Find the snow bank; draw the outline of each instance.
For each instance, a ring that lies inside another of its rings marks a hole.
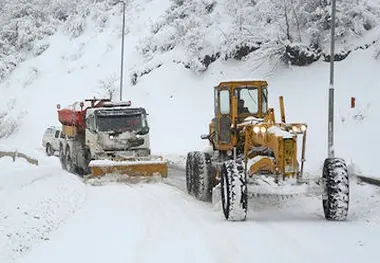
[[[60,169],[59,162],[52,162],[48,165],[35,166],[28,163],[22,159],[16,159],[15,163],[10,157],[0,158],[0,245],[0,262],[9,263],[26,254],[35,246],[44,240],[48,240],[50,232],[55,230],[81,206],[85,198],[85,190],[83,184],[73,176],[68,174]]]

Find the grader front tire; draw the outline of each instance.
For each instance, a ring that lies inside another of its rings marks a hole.
[[[236,161],[230,160],[224,163],[222,167],[221,193],[222,201],[222,207],[225,218],[230,221],[245,221],[247,214],[248,199],[247,186],[246,175],[244,171],[244,166],[241,160]]]
[[[193,169],[194,189],[194,193],[196,198],[201,201],[210,202],[212,197],[212,187],[213,187],[212,183],[211,162],[211,158],[209,154],[201,152],[195,152],[193,159]]]
[[[188,152],[186,163],[186,180],[187,190],[189,194],[194,196],[199,200],[209,202],[207,201],[211,201],[212,194],[213,180],[212,180],[210,155],[199,151]]]

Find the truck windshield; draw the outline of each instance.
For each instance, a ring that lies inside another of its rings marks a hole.
[[[141,128],[145,126],[143,122],[143,118],[142,115],[113,115],[103,116],[99,115],[101,116],[97,116],[97,126],[98,130],[103,132],[106,131],[124,132],[127,131],[136,131],[141,129]]]

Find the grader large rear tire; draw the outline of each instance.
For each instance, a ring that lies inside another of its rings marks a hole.
[[[323,192],[323,206],[325,218],[328,220],[337,221],[342,221],[346,220],[348,214],[349,206],[349,178],[345,161],[340,158],[327,158],[324,163],[323,172],[324,191]]]
[[[199,200],[208,202],[211,201],[212,193],[213,181],[211,171],[211,158],[209,154],[197,151],[189,152],[187,156],[186,167],[186,181],[187,189],[188,193],[195,197]]]
[[[247,185],[246,176],[243,163],[241,160],[233,161],[235,160],[230,160],[223,163],[222,170],[221,191],[222,207],[225,218],[230,221],[242,221],[246,220],[248,201]]]
[[[212,197],[212,188],[213,186],[212,181],[211,161],[211,157],[209,154],[201,152],[195,152],[193,159],[193,168],[192,166],[194,185],[194,194],[197,199],[203,201],[210,202]]]
[[[192,166],[194,154],[194,152],[190,152],[187,154],[186,165],[186,181],[187,191],[191,196],[193,192],[193,183],[194,185],[192,178],[193,180]]]

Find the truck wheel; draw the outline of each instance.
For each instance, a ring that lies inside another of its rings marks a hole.
[[[55,153],[54,152],[51,145],[48,143],[46,146],[45,150],[47,155],[47,156],[51,156]]]
[[[192,177],[193,179],[192,170],[192,166],[194,154],[194,152],[190,152],[187,154],[186,163],[186,180],[187,192],[191,195],[192,195],[193,189],[193,184]]]
[[[246,175],[244,171],[244,166],[241,160],[236,161],[230,160],[223,163],[222,170],[221,191],[222,207],[224,214],[225,218],[230,221],[242,221],[246,220],[248,200],[247,189]]]
[[[69,147],[66,151],[65,157],[66,155],[66,170],[71,173],[74,173],[75,172],[75,168],[72,160],[72,156],[71,158]]]
[[[340,158],[327,158],[324,163],[323,170],[323,186],[324,186],[322,199],[325,218],[328,220],[337,221],[342,221],[346,220],[348,214],[349,204],[349,178],[347,169],[346,164],[344,160]]]
[[[91,161],[91,152],[89,148],[86,148],[84,153],[84,157],[85,161],[83,169],[83,174],[82,174],[83,176],[87,174],[91,173],[91,167],[90,169],[89,164]]]
[[[65,170],[67,169],[66,164],[66,156],[64,154],[63,147],[64,146],[60,145],[59,154],[59,158],[61,165],[62,169]]]
[[[203,201],[211,201],[212,193],[212,182],[211,159],[211,155],[201,152],[195,152],[193,159],[192,171],[193,175],[193,183],[194,181],[193,188],[194,194],[197,199]]]

